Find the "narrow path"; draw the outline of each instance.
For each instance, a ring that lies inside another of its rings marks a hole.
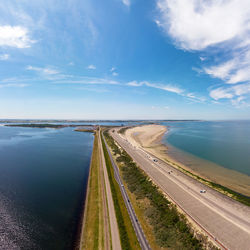
[[[111,249],[110,242],[110,232],[109,219],[108,208],[107,204],[105,187],[104,176],[103,164],[102,157],[102,150],[101,152],[102,145],[100,145],[100,141],[98,138],[98,142],[99,156],[99,168],[100,186],[100,190],[102,198],[103,209],[102,214],[103,218],[103,222],[104,240],[104,249],[107,250]],[[99,134],[98,132],[98,136],[99,138]]]
[[[109,216],[110,223],[110,227],[112,243],[112,249],[115,250],[121,250],[121,245],[119,231],[116,216],[113,201],[110,185],[108,175],[105,160],[101,140],[100,129],[98,132],[98,138],[101,151],[101,155],[103,170],[105,183],[107,199]]]

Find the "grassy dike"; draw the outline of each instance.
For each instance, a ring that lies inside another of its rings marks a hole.
[[[102,137],[102,142],[103,150],[109,178],[112,195],[113,200],[115,209],[118,226],[119,230],[121,245],[123,250],[137,249],[141,249],[138,241],[134,230],[126,207],[118,184],[115,179],[112,164],[107,150],[104,141]]]
[[[100,173],[100,167],[99,169],[100,158],[98,144],[98,136],[96,132],[95,136],[92,154],[90,169],[88,185],[84,215],[84,219],[82,228],[82,232],[79,249],[91,249],[96,250],[104,248],[104,243],[103,222],[103,209],[102,207],[103,203],[101,194]]]
[[[198,240],[194,237],[194,233],[183,215],[178,212],[174,204],[172,204],[152,182],[146,174],[134,163],[132,159],[124,150],[117,146],[112,137],[106,132],[105,137],[114,154],[127,189],[132,203],[147,238],[150,244],[153,249],[180,249],[185,250],[198,249],[202,249],[204,244],[209,245],[210,249],[216,249],[202,237]]]

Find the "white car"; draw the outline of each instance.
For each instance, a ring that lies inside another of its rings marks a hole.
[[[200,193],[206,193],[206,190],[200,190]]]

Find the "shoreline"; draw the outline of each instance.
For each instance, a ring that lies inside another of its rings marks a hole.
[[[250,190],[249,185],[250,181],[250,177],[239,172],[233,170],[227,169],[221,166],[198,157],[192,155],[172,146],[172,145],[163,143],[163,139],[169,129],[165,126],[159,125],[144,125],[146,126],[134,127],[129,129],[125,132],[124,136],[135,146],[140,147],[159,158],[163,160],[167,163],[187,174],[193,178],[198,180],[203,183],[209,186],[214,186],[214,189],[223,193],[231,197],[234,196],[229,192],[230,190],[243,196],[250,197]],[[200,168],[198,167],[202,164],[204,167]],[[174,155],[173,150],[177,150]],[[224,189],[231,189],[227,190]]]
[[[82,249],[82,244],[84,237],[84,227],[86,223],[87,215],[87,210],[89,199],[90,183],[91,173],[93,162],[94,147],[95,137],[97,135],[94,135],[94,139],[93,141],[91,158],[90,160],[88,173],[87,184],[86,186],[87,188],[82,199],[81,207],[81,211],[79,217],[79,222],[77,226],[77,232],[75,237],[75,241],[73,247],[74,250],[78,250]]]

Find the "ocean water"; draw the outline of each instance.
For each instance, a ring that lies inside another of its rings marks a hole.
[[[227,169],[233,170],[241,173],[250,176],[250,121],[203,121],[201,122],[163,122],[162,125],[168,126],[169,130],[163,139],[163,142],[180,150],[194,156],[219,165]],[[200,169],[204,166],[200,165]]]
[[[77,229],[80,213],[82,209],[85,196],[87,181],[93,141],[93,135],[89,133],[74,132],[73,128],[55,129],[51,129],[7,127],[0,126],[0,249],[26,249],[44,249],[48,250],[53,249],[72,249]]]

